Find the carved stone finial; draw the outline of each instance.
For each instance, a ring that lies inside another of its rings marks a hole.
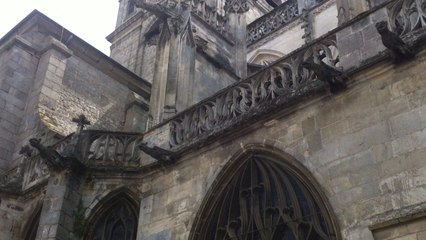
[[[226,0],[224,8],[225,12],[230,13],[244,13],[248,11],[250,9],[248,0]]]
[[[165,164],[169,164],[175,162],[177,158],[177,157],[176,153],[172,152],[173,151],[166,150],[156,146],[150,147],[146,142],[142,142],[139,146],[140,149],[144,152],[157,160],[161,163]]]
[[[307,60],[301,64],[301,66],[313,72],[319,80],[328,83],[330,88],[330,92],[333,93],[337,93],[345,89],[346,89],[346,83],[347,77],[340,71],[333,67],[326,64],[322,61],[319,61],[319,63],[315,63],[312,57]]]
[[[28,145],[24,145],[23,148],[22,146],[19,152],[19,154],[23,155],[27,157],[31,157],[33,152],[33,151]]]
[[[393,32],[388,29],[388,26],[386,21],[382,21],[375,24],[375,26],[377,30],[381,37],[383,45],[390,50],[390,54],[394,62],[395,63],[399,63],[410,59],[414,57],[416,55],[415,54],[412,48],[407,45],[397,34]]]

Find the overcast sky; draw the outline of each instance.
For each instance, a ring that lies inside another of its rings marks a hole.
[[[0,36],[2,37],[11,29],[33,10],[36,9],[43,13],[55,21],[87,42],[103,52],[109,56],[109,42],[104,38],[114,30],[118,8],[118,0],[2,0],[0,6]]]

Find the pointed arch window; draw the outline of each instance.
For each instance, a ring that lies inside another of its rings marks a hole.
[[[124,193],[120,193],[107,201],[99,207],[95,214],[89,222],[89,230],[84,239],[97,240],[113,240],[117,239],[124,240],[136,240],[138,220],[138,209],[137,202],[125,194]]]
[[[241,239],[264,240],[321,240],[339,239],[337,235],[337,229],[334,224],[332,215],[324,201],[323,197],[304,173],[284,162],[275,160],[261,154],[252,154],[241,164],[223,175],[223,179],[219,180],[210,193],[211,197],[203,203],[201,210],[196,220],[190,239],[195,240],[226,240],[230,239],[237,240]]]

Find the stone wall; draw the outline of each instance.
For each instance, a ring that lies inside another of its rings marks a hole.
[[[390,239],[397,240],[402,240],[406,239],[413,240],[421,240],[426,239],[426,220],[424,216],[410,220],[404,219],[398,219],[398,222],[377,229],[373,229],[373,234],[375,239],[378,240]]]
[[[122,130],[124,122],[125,111],[124,107],[127,102],[127,98],[130,93],[129,89],[95,67],[89,64],[76,56],[71,56],[66,62],[63,67],[63,78],[56,82],[45,81],[45,87],[52,86],[52,90],[55,94],[51,93],[47,96],[49,99],[44,102],[41,102],[39,107],[41,116],[46,119],[45,123],[51,129],[63,135],[67,135],[75,131],[75,125],[70,120],[75,117],[83,113],[92,123],[91,128],[115,130]]]
[[[307,168],[319,183],[337,216],[343,239],[373,239],[373,234],[369,227],[373,225],[413,213],[426,210],[425,199],[426,169],[424,165],[426,128],[426,82],[422,77],[425,73],[425,63],[426,51],[423,50],[414,61],[398,66],[393,65],[388,61],[381,62],[351,77],[349,89],[337,95],[328,95],[299,104],[292,109],[273,114],[267,119],[240,131],[238,135],[225,137],[201,149],[194,149],[175,164],[139,177],[126,177],[118,179],[110,175],[94,174],[91,183],[84,186],[85,205],[94,205],[99,197],[118,187],[125,186],[140,191],[141,203],[139,222],[138,239],[187,239],[197,211],[208,190],[225,164],[232,160],[234,155],[252,144],[269,148],[288,153]],[[86,213],[90,216],[90,208]]]
[[[28,144],[28,139],[34,137],[41,138],[45,144],[49,145],[58,140],[57,136],[65,136],[75,131],[76,125],[71,120],[81,114],[86,114],[95,129],[123,130],[126,111],[125,105],[129,103],[130,88],[146,98],[149,94],[144,87],[149,85],[118,64],[79,40],[59,25],[35,11],[16,29],[26,29],[19,32],[12,32],[1,40],[0,53],[0,160],[0,172],[19,164],[21,157],[18,153],[22,146]],[[56,28],[62,29],[63,35],[68,37],[67,45],[55,37]],[[71,40],[80,41],[78,46],[74,45]]]
[[[196,58],[195,69],[195,84],[193,96],[193,104],[197,103],[206,98],[212,95],[218,91],[234,83],[236,78],[231,77],[229,73],[219,67],[212,64],[204,57],[198,54]]]
[[[74,205],[79,198],[77,189],[74,193],[65,192],[58,188],[56,180],[50,177],[52,188],[47,187],[46,198],[43,191],[46,187],[46,175],[41,168],[31,169],[34,173],[26,172],[28,166],[34,166],[35,159],[23,158],[18,152],[22,146],[28,144],[28,139],[34,137],[42,139],[43,144],[50,145],[61,137],[76,131],[76,124],[70,120],[84,113],[92,123],[94,129],[123,130],[127,105],[132,100],[128,97],[134,93],[128,89],[136,84],[145,84],[138,78],[121,69],[116,62],[106,67],[105,57],[99,51],[92,55],[91,49],[72,49],[48,33],[53,30],[37,26],[37,19],[32,19],[25,27],[25,31],[5,37],[0,45],[0,152],[0,173],[11,168],[12,178],[22,181],[22,174],[25,182],[37,183],[30,186],[20,186],[10,189],[4,186],[4,177],[11,177],[0,175],[0,239],[23,239],[28,230],[30,220],[43,205],[41,228],[38,234],[41,239],[60,234],[64,230],[53,223],[66,224],[66,230],[72,230],[73,220],[73,208],[63,209],[64,204]],[[142,113],[133,113],[133,117],[139,117]],[[56,209],[61,215],[51,215]],[[62,199],[57,193],[65,195]],[[141,88],[138,93],[145,91]],[[79,47],[85,46],[81,42]],[[91,59],[98,59],[94,63]],[[123,75],[128,79],[121,79]]]
[[[337,46],[339,50],[341,66],[346,69],[354,68],[358,67],[361,63],[366,61],[371,58],[376,56],[385,49],[381,42],[380,35],[378,34],[374,24],[384,20],[388,17],[387,9],[383,8],[365,17],[346,27],[337,34]]]
[[[143,40],[143,35],[147,30],[148,26],[150,22],[148,18],[152,20],[148,15],[143,13],[140,11],[136,11],[126,18],[117,26],[115,31],[108,36],[107,35],[107,40],[111,42],[111,50],[110,57],[124,66],[138,75],[142,76],[141,69],[142,71],[142,57],[143,47],[141,44]]]
[[[19,133],[23,131],[24,120],[27,118],[25,109],[28,101],[32,100],[31,92],[33,85],[33,78],[37,68],[38,58],[34,53],[30,46],[29,42],[22,38],[15,38],[2,45],[0,49],[0,137],[0,173],[8,168],[10,160],[16,148],[20,149],[17,143],[19,138]]]
[[[141,29],[139,27],[131,29],[126,29],[130,32],[123,36],[119,39],[114,41],[111,50],[111,57],[118,62],[130,70],[136,73],[139,66],[137,64],[137,58],[139,49],[139,45],[141,33]]]

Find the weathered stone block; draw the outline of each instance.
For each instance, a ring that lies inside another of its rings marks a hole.
[[[414,132],[421,130],[422,126],[421,127],[421,122],[419,114],[417,111],[412,111],[404,113],[403,113],[393,117],[389,119],[390,125],[392,132],[392,136],[396,138],[401,137]]]

